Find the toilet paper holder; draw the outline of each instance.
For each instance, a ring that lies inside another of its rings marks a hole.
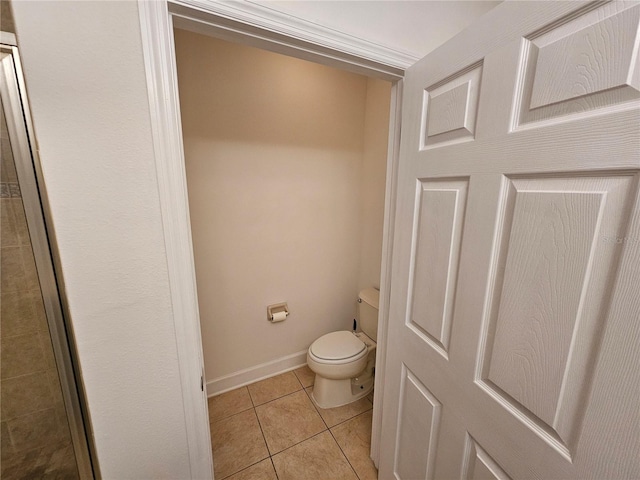
[[[267,306],[267,315],[268,321],[273,322],[277,322],[284,321],[289,314],[287,303],[283,301],[283,303],[272,304]]]

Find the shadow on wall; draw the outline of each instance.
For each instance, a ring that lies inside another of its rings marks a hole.
[[[0,31],[6,32],[15,33],[15,28],[11,9],[9,0],[0,0]]]
[[[363,138],[352,133],[364,123],[362,109],[344,109],[355,102],[364,106],[367,81],[365,77],[321,65],[176,29],[176,43],[179,83],[184,84],[188,81],[189,88],[180,88],[181,109],[190,113],[183,116],[183,127],[190,137],[222,139],[227,142],[239,141],[247,143],[286,145],[296,147],[326,149],[329,144],[334,149],[360,152]],[[340,77],[339,88],[327,87],[337,85],[336,76]]]

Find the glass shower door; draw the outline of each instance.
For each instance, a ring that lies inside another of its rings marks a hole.
[[[0,138],[1,148],[0,171],[0,359],[1,398],[0,479],[48,478],[63,479],[93,478],[87,440],[80,405],[80,397],[75,380],[67,330],[65,326],[43,217],[26,120],[28,116],[23,103],[16,63],[17,52],[14,47],[2,45],[0,52]]]

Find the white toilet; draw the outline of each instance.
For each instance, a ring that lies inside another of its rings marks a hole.
[[[307,364],[316,375],[311,399],[321,408],[333,408],[353,402],[367,395],[373,389],[378,319],[379,291],[373,288],[361,290],[359,295],[357,320],[361,331],[357,332],[347,331],[339,331],[326,334],[314,341],[308,349]]]

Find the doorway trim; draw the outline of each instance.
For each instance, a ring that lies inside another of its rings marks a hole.
[[[148,92],[157,180],[169,278],[191,472],[191,478],[213,478],[213,466],[206,397],[204,386],[203,358],[188,200],[173,30],[174,26],[211,36],[252,46],[393,82],[390,117],[381,278],[381,292],[376,371],[378,378],[375,391],[372,432],[372,457],[378,465],[381,425],[385,359],[391,277],[391,259],[395,210],[395,189],[397,173],[403,70],[416,60],[408,56],[249,2],[220,3],[204,0],[160,1],[138,0],[144,61]]]

